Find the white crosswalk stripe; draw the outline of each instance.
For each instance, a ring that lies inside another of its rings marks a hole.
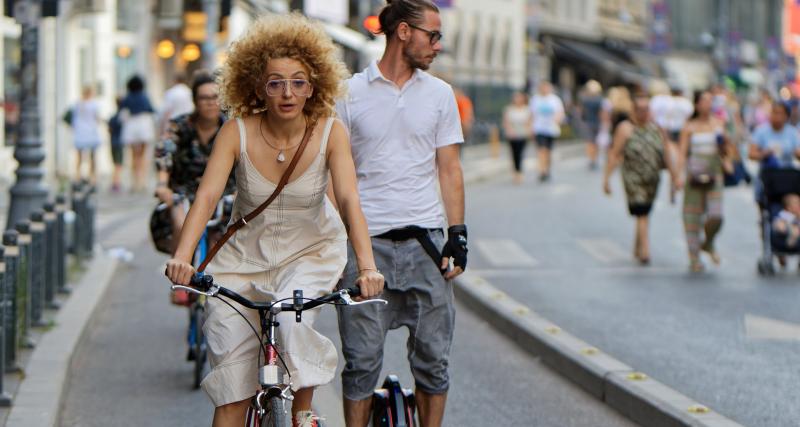
[[[628,259],[628,253],[624,250],[616,243],[608,239],[578,239],[577,243],[582,249],[595,259],[604,263],[610,263],[622,261]]]
[[[518,244],[514,240],[508,239],[478,239],[475,244],[478,249],[486,260],[493,266],[498,267],[531,267],[537,265],[539,262],[532,257]]]

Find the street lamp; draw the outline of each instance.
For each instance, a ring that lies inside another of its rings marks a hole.
[[[46,157],[40,138],[39,110],[37,84],[38,72],[37,68],[38,42],[38,26],[40,15],[40,3],[34,0],[17,0],[14,5],[14,16],[21,26],[20,42],[21,46],[20,77],[21,84],[20,103],[20,133],[15,145],[14,156],[19,164],[16,174],[16,181],[10,190],[10,203],[6,228],[11,230],[18,221],[28,217],[34,210],[41,208],[47,197],[47,190],[41,181],[44,174],[41,164]]]

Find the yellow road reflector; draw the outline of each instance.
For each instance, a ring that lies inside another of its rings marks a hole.
[[[556,327],[557,326],[553,326],[545,329],[545,331],[551,334],[557,334],[561,331],[560,328]]]
[[[492,295],[492,299],[497,300],[499,300],[505,298],[506,295],[502,292],[497,292]]]
[[[593,347],[588,347],[590,348],[585,348],[581,350],[581,353],[585,355],[594,355],[598,353],[599,351],[598,349]]]
[[[516,314],[521,316],[525,315],[529,313],[529,309],[525,307],[519,307],[513,312]]]
[[[640,372],[633,372],[629,374],[628,373],[627,377],[629,380],[636,381],[642,381],[647,379],[649,377],[645,374]]]
[[[688,408],[688,412],[696,414],[705,414],[710,412],[709,408],[703,405],[693,405]]]

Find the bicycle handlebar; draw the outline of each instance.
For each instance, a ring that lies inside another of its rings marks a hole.
[[[215,284],[212,275],[195,274],[191,279],[190,286],[172,285],[172,290],[181,289],[186,291],[211,297],[222,296],[230,298],[246,308],[257,310],[269,310],[274,313],[285,312],[300,312],[339,300],[348,305],[358,305],[366,303],[378,303],[389,304],[383,299],[373,299],[354,303],[350,297],[360,296],[360,289],[356,286],[338,290],[321,297],[303,303],[302,293],[298,294],[296,290],[293,303],[255,302],[229,289]]]

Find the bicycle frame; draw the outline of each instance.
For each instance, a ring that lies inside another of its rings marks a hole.
[[[275,341],[275,329],[280,325],[276,320],[277,315],[285,311],[295,312],[295,321],[300,322],[302,312],[322,305],[339,302],[345,305],[357,305],[371,303],[389,304],[385,300],[377,299],[355,302],[349,297],[359,295],[360,291],[357,287],[338,290],[320,298],[309,300],[303,297],[302,290],[295,290],[291,303],[284,303],[280,301],[264,302],[254,302],[228,289],[215,284],[211,275],[196,274],[192,279],[192,286],[172,285],[172,289],[182,289],[190,292],[208,297],[226,297],[249,309],[257,310],[259,314],[261,333],[258,338],[265,353],[264,365],[259,368],[258,378],[261,389],[256,393],[251,406],[248,410],[247,420],[258,420],[264,415],[270,398],[276,397],[282,400],[294,400],[291,391],[291,381],[286,385],[279,371],[278,362],[280,358]]]

